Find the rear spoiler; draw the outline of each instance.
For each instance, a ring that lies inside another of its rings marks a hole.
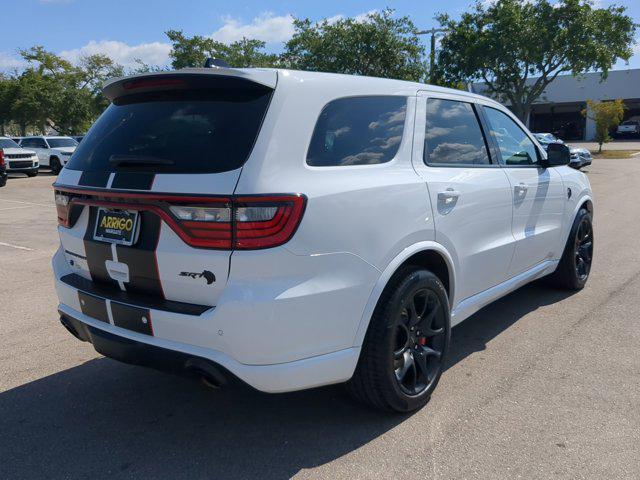
[[[106,82],[103,87],[103,93],[110,101],[123,96],[157,90],[170,90],[195,87],[206,88],[210,86],[223,85],[228,87],[260,88],[275,89],[277,82],[277,71],[272,69],[240,69],[214,67],[210,68],[189,68],[173,71],[147,73],[133,76],[115,78]]]

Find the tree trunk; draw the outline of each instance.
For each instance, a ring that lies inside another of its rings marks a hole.
[[[522,122],[529,128],[529,123],[531,111],[531,105],[519,103],[511,106],[513,112],[520,120]]]
[[[26,136],[26,124],[21,122],[20,127],[21,136]]]

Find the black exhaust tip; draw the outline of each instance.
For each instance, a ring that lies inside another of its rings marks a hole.
[[[185,369],[189,374],[194,375],[201,379],[204,384],[212,388],[220,388],[227,385],[227,379],[216,366],[203,359],[197,358],[190,358],[185,364]]]

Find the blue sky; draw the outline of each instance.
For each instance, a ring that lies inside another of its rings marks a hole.
[[[233,41],[245,36],[265,40],[270,50],[279,51],[283,42],[292,34],[292,17],[306,17],[316,20],[329,17],[361,15],[372,10],[380,10],[387,6],[395,9],[397,15],[409,15],[419,28],[427,28],[438,25],[433,16],[442,11],[455,16],[467,9],[473,0],[423,1],[353,1],[347,2],[335,0],[313,1],[276,1],[270,0],[242,2],[234,1],[186,0],[0,0],[0,9],[3,13],[0,46],[0,70],[19,68],[20,62],[16,54],[17,49],[39,44],[73,61],[83,54],[106,53],[125,66],[132,66],[136,57],[150,64],[166,64],[169,47],[163,32],[169,29],[182,29],[188,34],[208,35],[223,41]],[[601,6],[616,3],[628,7],[628,13],[640,24],[640,0],[596,0]],[[629,63],[631,68],[640,68],[640,48],[636,46],[636,54]],[[622,61],[615,68],[628,68]]]

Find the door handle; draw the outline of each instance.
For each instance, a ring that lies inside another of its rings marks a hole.
[[[444,191],[438,193],[438,201],[446,206],[450,206],[456,202],[460,195],[460,192],[449,188]]]
[[[528,186],[523,183],[520,183],[514,187],[514,191],[516,198],[520,199],[525,197],[528,190]]]

